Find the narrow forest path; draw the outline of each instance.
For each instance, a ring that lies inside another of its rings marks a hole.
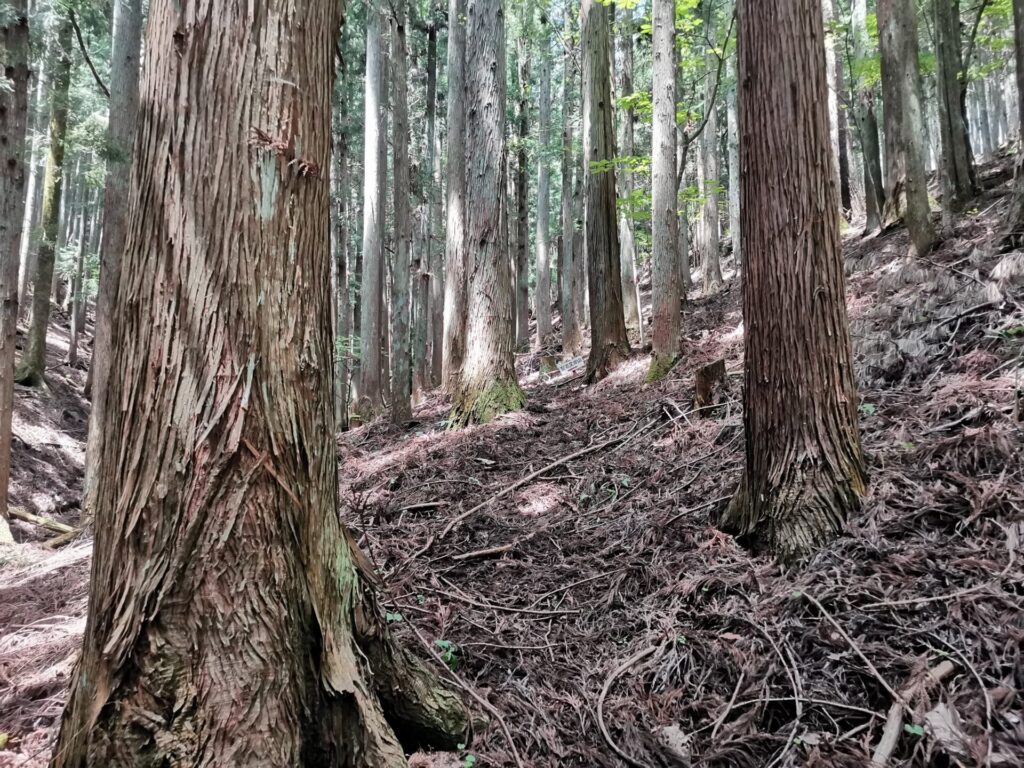
[[[984,243],[1000,225],[1008,176],[1002,166],[987,171],[987,192],[928,259],[907,264],[904,231],[846,241],[850,311],[861,392],[861,426],[871,474],[870,495],[845,537],[791,574],[716,532],[710,520],[738,481],[742,458],[740,395],[742,344],[737,280],[712,300],[697,299],[685,310],[683,361],[663,382],[646,386],[647,357],[640,355],[598,386],[540,383],[534,356],[519,359],[530,405],[489,425],[451,433],[444,429],[445,404],[433,399],[419,408],[408,431],[377,423],[339,436],[341,512],[387,582],[389,622],[413,646],[423,641],[500,715],[482,725],[466,753],[421,760],[420,765],[493,765],[578,766],[728,765],[862,766],[879,743],[894,696],[948,658],[954,671],[926,693],[910,695],[896,756],[923,767],[939,750],[967,764],[1016,765],[1024,753],[1024,727],[1013,692],[1024,688],[1024,590],[1024,441],[1023,437],[1024,253],[988,253]],[[89,544],[81,541],[56,553],[32,542],[0,558],[0,732],[15,736],[0,765],[43,765],[84,621]],[[693,404],[694,372],[724,358],[728,381],[716,407],[697,410]],[[47,495],[55,482],[43,467],[36,492]]]

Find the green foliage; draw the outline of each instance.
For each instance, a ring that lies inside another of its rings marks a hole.
[[[459,664],[458,651],[458,646],[449,640],[441,639],[435,640],[435,646],[439,649],[441,659],[453,672],[457,670]]]

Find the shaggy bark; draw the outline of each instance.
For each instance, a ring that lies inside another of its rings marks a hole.
[[[887,187],[882,219],[886,227],[903,220],[911,236],[911,256],[924,256],[931,248],[936,236],[931,221],[923,153],[924,131],[920,95],[919,57],[915,0],[879,0],[878,9],[884,111],[887,172]]]
[[[740,5],[740,60],[743,193],[742,230],[747,258],[744,285],[745,359],[744,416],[747,467],[740,489],[720,522],[726,530],[763,539],[778,557],[786,562],[805,556],[839,534],[848,516],[858,508],[866,483],[859,441],[852,350],[845,306],[843,270],[837,212],[839,204],[835,164],[831,158],[821,12],[817,0],[761,0]]]
[[[89,617],[53,760],[54,768],[243,765],[397,768],[406,764],[399,738],[436,740],[452,747],[467,724],[465,709],[391,640],[352,538],[338,520],[333,408],[328,187],[330,92],[340,3],[262,0],[247,10],[156,0],[150,8],[136,156],[132,172],[124,263],[114,321],[112,370],[124,372],[107,383],[107,427],[98,485]]]
[[[467,12],[465,71],[466,75],[466,241],[474,246],[469,274],[469,299],[465,354],[459,391],[451,417],[451,424],[485,423],[503,413],[520,408],[526,400],[518,383],[514,363],[515,323],[515,296],[505,217],[501,210],[506,187],[503,169],[506,152],[505,134],[505,26],[501,0],[468,0]]]
[[[13,399],[21,244],[24,215],[26,175],[25,144],[28,124],[30,39],[27,0],[14,0],[9,3],[0,25],[0,44],[9,88],[0,89],[0,208],[0,543],[11,542],[11,537],[7,521],[12,433]]]
[[[617,227],[615,172],[612,162],[615,156],[614,120],[611,87],[611,9],[597,0],[583,0],[581,7],[581,43],[583,68],[583,126],[584,156],[588,165],[585,184],[584,235],[588,272],[591,331],[591,347],[587,368],[587,380],[594,381],[603,378],[630,354],[630,349],[624,319]]]
[[[680,307],[680,272],[679,265],[675,94],[676,88],[675,31],[675,0],[654,0],[652,11],[653,40],[654,116],[652,142],[652,359],[648,378],[659,379],[672,367],[679,355]]]
[[[445,390],[450,394],[457,393],[465,353],[468,306],[468,256],[465,231],[466,162],[465,65],[466,31],[465,22],[466,0],[449,0],[448,28],[449,32],[447,71],[448,86],[447,103],[447,205],[444,296],[442,377]]]
[[[104,222],[100,250],[100,259],[93,352],[90,370],[91,386],[87,392],[92,402],[86,451],[83,510],[86,517],[92,517],[95,504],[95,482],[104,434],[106,400],[104,395],[109,375],[111,350],[111,319],[116,302],[126,230],[128,187],[138,111],[140,52],[143,19],[142,0],[121,0],[113,5],[110,92],[110,118],[107,129],[106,173],[103,198]]]
[[[54,270],[63,186],[63,171],[68,115],[68,97],[71,68],[71,45],[73,30],[66,13],[60,19],[48,56],[53,65],[49,135],[49,151],[45,173],[41,221],[42,232],[37,254],[33,284],[32,315],[24,352],[15,375],[15,380],[23,385],[38,386],[43,383],[46,353],[46,341],[50,312],[50,296],[54,278]]]

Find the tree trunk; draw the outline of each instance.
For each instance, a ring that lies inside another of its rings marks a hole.
[[[961,48],[960,13],[959,0],[933,0],[933,18],[935,31],[936,79],[938,94],[937,103],[942,146],[941,163],[943,186],[943,207],[950,212],[960,210],[968,200],[972,199],[976,191],[974,170],[966,124],[961,108],[962,101],[963,63]]]
[[[331,244],[334,262],[335,320],[335,416],[337,429],[344,431],[349,427],[350,391],[349,381],[352,351],[351,302],[350,298],[348,256],[349,220],[348,200],[349,196],[348,145],[347,135],[348,112],[344,93],[336,97],[336,102],[332,110],[333,134],[332,181],[335,193],[332,208],[332,233]],[[347,68],[344,59],[340,62],[342,87],[346,85]]]
[[[549,152],[551,112],[551,62],[550,41],[547,30],[547,18],[541,20],[542,27],[540,67],[539,76],[538,177],[536,247],[536,259],[537,279],[535,295],[535,314],[537,322],[537,348],[543,348],[552,332],[551,313],[551,276],[549,258],[550,246],[549,242],[550,210]]]
[[[865,195],[865,233],[878,231],[882,225],[881,215],[885,200],[885,187],[882,173],[878,122],[875,108],[876,98],[874,90],[863,74],[871,57],[869,50],[870,41],[867,29],[867,0],[852,0],[851,22],[853,42],[853,71],[857,73],[854,85],[855,119],[862,152]]]
[[[678,215],[676,139],[676,115],[675,0],[654,0],[652,10],[653,41],[652,46],[653,69],[652,200],[652,357],[648,380],[660,379],[671,369],[679,355],[680,310],[681,306],[678,231]]]
[[[468,721],[462,706],[391,640],[351,537],[337,519],[331,350],[328,164],[330,160],[330,89],[341,3],[262,0],[247,10],[155,0],[150,7],[137,151],[133,167],[123,269],[114,321],[112,370],[124,372],[107,383],[107,426],[98,485],[89,618],[53,761],[54,768],[249,765],[397,768],[406,764],[399,735],[454,745]],[[152,211],[192,211],[189,217],[151,215]],[[232,77],[209,76],[229,66]]]
[[[110,116],[107,129],[106,171],[103,196],[104,222],[101,243],[93,353],[90,369],[91,386],[86,394],[92,402],[86,451],[83,513],[86,518],[92,518],[96,499],[96,479],[104,435],[106,399],[105,392],[110,371],[112,316],[117,303],[122,257],[126,235],[128,187],[136,130],[139,96],[140,51],[143,21],[142,0],[120,0],[113,5],[110,92]]]
[[[19,315],[23,314],[28,304],[27,298],[34,265],[33,232],[38,214],[38,206],[41,188],[38,182],[39,175],[39,157],[40,143],[39,136],[42,132],[44,105],[47,101],[46,96],[46,62],[44,57],[40,64],[29,110],[29,126],[28,130],[31,134],[31,149],[28,164],[28,180],[25,198],[20,255],[19,280]]]
[[[466,29],[465,24],[466,0],[449,0],[448,27],[449,31],[447,73],[448,86],[447,105],[447,192],[445,268],[446,276],[444,296],[442,380],[446,391],[453,395],[457,393],[466,349],[466,330],[468,310],[468,290],[469,270],[466,240],[466,112],[465,69]]]
[[[782,561],[791,561],[808,554],[837,536],[865,492],[865,473],[859,441],[852,349],[845,306],[843,269],[837,211],[839,204],[835,164],[831,157],[821,8],[818,0],[761,0],[740,4],[739,29],[743,182],[742,235],[747,256],[744,285],[745,359],[744,414],[747,466],[741,487],[721,521],[724,529],[762,539]]]
[[[684,198],[679,206],[678,225],[678,240],[679,244],[678,267],[680,278],[680,286],[681,304],[692,287],[691,268],[692,264],[690,250],[691,244],[688,202]],[[677,127],[676,148],[677,195],[683,193],[687,188],[687,162],[689,154],[689,139],[681,127]]]
[[[505,155],[505,30],[502,0],[468,0],[465,50],[466,98],[465,149],[468,166],[466,170],[466,243],[472,243],[465,350],[460,387],[451,418],[451,424],[486,423],[502,413],[518,409],[525,403],[525,396],[518,383],[514,364],[515,324],[515,293],[505,217],[501,212],[506,186],[503,168]]]
[[[740,232],[740,197],[741,175],[739,161],[738,100],[738,83],[736,77],[735,55],[728,60],[728,71],[729,79],[732,84],[727,95],[727,116],[729,177],[728,186],[729,230],[735,266],[738,272],[742,264],[742,248]]]
[[[381,15],[376,0],[370,0],[366,5],[365,97],[364,105],[363,220],[360,344],[360,402],[357,407],[362,415],[371,416],[380,411],[383,401],[383,366],[381,349],[384,343],[381,320],[384,272],[383,257],[383,198],[386,175],[386,157],[384,163],[385,140],[383,104],[383,61]]]
[[[11,0],[0,20],[0,44],[9,88],[0,89],[0,226],[0,545],[12,541],[8,523],[8,491],[11,460],[13,397],[18,311],[19,273],[26,184],[25,145],[28,124],[30,56],[29,21],[26,0]]]
[[[1024,144],[1024,0],[1013,0],[1016,77],[1016,96],[1018,131],[1018,141],[1022,144],[1018,148],[1013,195],[1008,213],[1007,230],[1003,239],[1005,248],[1019,247],[1024,241],[1024,151],[1020,151]]]
[[[842,55],[833,56],[832,83],[837,99],[837,123],[838,161],[841,206],[844,217],[848,220],[852,212],[852,195],[850,175],[850,164],[848,151],[849,137],[849,125],[847,112],[848,96]],[[827,25],[840,24],[841,20],[832,0],[827,0],[829,8],[825,18]]]
[[[63,184],[63,171],[68,112],[68,98],[71,64],[71,38],[73,30],[68,17],[62,16],[47,55],[53,66],[53,84],[51,90],[51,113],[49,131],[49,150],[45,177],[41,221],[42,233],[38,251],[33,287],[32,316],[23,356],[14,379],[23,385],[36,386],[43,384],[46,359],[46,341],[50,311],[50,297],[53,280]]]
[[[888,226],[903,220],[911,237],[911,256],[924,256],[931,248],[936,236],[931,221],[923,154],[924,130],[920,97],[917,26],[915,0],[878,0],[878,17],[884,109],[887,173],[887,188],[882,220]]]
[[[639,345],[643,346],[643,320],[636,274],[636,251],[633,221],[631,217],[631,199],[634,183],[628,159],[634,155],[634,133],[635,111],[631,105],[623,113],[621,121],[621,141],[619,152],[626,159],[626,164],[618,175],[620,190],[619,197],[624,200],[619,216],[620,259],[624,312],[627,329],[635,333]],[[633,79],[633,37],[635,26],[632,9],[625,5],[619,22],[620,34],[617,39],[620,43],[620,98],[630,97],[634,92]]]
[[[72,369],[78,365],[78,347],[83,325],[84,317],[85,288],[84,284],[86,255],[90,241],[91,207],[83,201],[81,213],[81,225],[75,270],[71,282],[71,325],[69,341],[67,362]]]
[[[402,425],[411,420],[410,278],[410,252],[412,236],[410,202],[410,172],[405,17],[404,0],[399,0],[394,4],[391,39],[392,53],[391,64],[393,107],[392,145],[393,149],[395,258],[394,263],[394,282],[391,318],[392,327],[392,366],[393,376],[391,410],[392,423]]]
[[[562,276],[562,299],[561,310],[563,355],[570,358],[579,354],[583,346],[580,318],[577,312],[577,299],[574,292],[583,288],[573,279],[578,265],[574,265],[575,219],[573,208],[574,176],[573,127],[573,81],[577,74],[572,45],[567,43],[563,59],[561,187],[561,213],[562,247],[560,272]],[[564,9],[566,30],[565,34],[571,41],[572,7],[572,0],[566,0]]]
[[[529,104],[528,93],[530,69],[528,41],[525,37],[518,40],[517,47],[518,111],[516,153],[517,159],[515,181],[516,225],[515,272],[516,294],[516,347],[521,350],[529,348],[529,238],[528,159],[527,155]]]
[[[720,183],[717,117],[715,97],[717,87],[718,57],[710,52],[705,57],[704,107],[706,114],[706,124],[700,139],[700,159],[703,178],[702,193],[704,197],[702,216],[697,245],[701,264],[704,292],[708,295],[714,294],[722,287],[723,281],[720,263],[720,248],[719,189]],[[713,3],[707,3],[706,34],[709,40],[715,41],[715,20]]]
[[[974,90],[977,108],[978,119],[977,123],[979,134],[981,138],[981,156],[988,159],[994,154],[995,148],[991,131],[991,118],[984,78],[979,77],[974,83]]]
[[[435,155],[437,59],[437,28],[432,15],[427,21],[426,84],[426,135],[424,148],[426,153],[427,181],[424,228],[427,233],[419,249],[414,246],[412,264],[413,292],[413,327],[412,331],[413,377],[412,391],[417,399],[428,388],[432,358],[430,354],[432,345],[428,343],[428,337],[433,338],[431,287],[431,265],[436,263],[432,235],[434,220],[434,201],[439,199],[439,190],[433,172]]]
[[[440,191],[442,174],[440,143],[436,127],[430,142],[429,159],[429,167],[433,177],[429,205],[429,225],[426,231],[426,242],[429,246],[428,262],[430,274],[429,293],[429,323],[431,331],[429,381],[432,387],[441,387],[443,377],[444,311],[446,274],[444,252],[433,244],[441,241],[440,231],[442,212]]]
[[[614,116],[610,77],[611,35],[611,8],[597,0],[581,0],[581,39],[583,79],[583,127],[584,155],[587,165],[584,212],[584,245],[588,262],[588,277],[591,331],[591,347],[587,368],[587,379],[592,382],[603,378],[630,354],[630,349],[624,320],[616,209]]]
[[[824,43],[826,62],[826,70],[828,81],[828,110],[830,137],[833,161],[838,169],[840,152],[839,121],[840,106],[839,101],[839,92],[836,79],[836,43],[832,21],[835,15],[834,0],[821,0],[825,34]],[[842,204],[840,204],[840,214],[842,211]]]

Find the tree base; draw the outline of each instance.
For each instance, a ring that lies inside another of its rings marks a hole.
[[[810,555],[839,536],[849,516],[857,512],[866,489],[865,479],[858,470],[849,477],[836,478],[821,462],[793,467],[784,474],[782,483],[774,488],[762,488],[756,493],[750,493],[751,478],[745,476],[730,503],[717,522],[722,530],[740,537],[748,537],[755,543],[764,544],[783,564],[791,564]]]
[[[645,379],[645,383],[655,383],[665,378],[668,374],[677,364],[680,358],[680,355],[653,355]]]
[[[33,366],[28,366],[23,363],[16,368],[14,378],[15,383],[29,387],[42,387],[45,383],[45,378],[42,370]]]
[[[473,424],[487,424],[499,415],[521,409],[526,404],[526,396],[517,381],[493,382],[482,388],[467,387],[457,398],[449,419],[449,428],[459,428]]]
[[[591,384],[603,379],[622,363],[629,359],[631,352],[627,340],[615,343],[608,343],[600,347],[592,348],[588,360],[586,382]]]

